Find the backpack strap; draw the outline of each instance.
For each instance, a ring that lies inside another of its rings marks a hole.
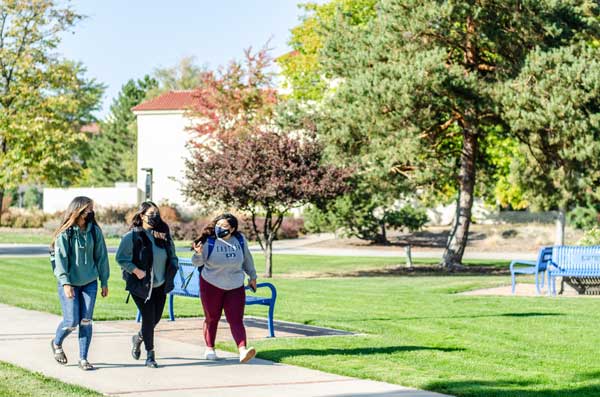
[[[207,256],[207,260],[209,259],[214,249],[216,239],[212,237],[207,238],[208,249]],[[244,239],[242,235],[239,233],[235,233],[234,235],[239,243],[242,251],[242,255],[244,253],[245,245]]]
[[[209,259],[214,249],[216,239],[212,237],[210,237],[207,239],[208,249],[207,256],[207,260]]]
[[[245,245],[243,236],[239,233],[235,233],[234,235],[238,241],[242,250],[242,254],[243,254],[245,249]]]

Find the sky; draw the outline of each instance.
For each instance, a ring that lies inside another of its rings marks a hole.
[[[306,1],[286,0],[144,0],[73,0],[69,2],[77,12],[88,16],[74,28],[74,33],[65,34],[58,52],[69,59],[81,61],[87,69],[87,76],[105,84],[107,88],[103,100],[103,108],[96,116],[103,117],[107,114],[110,104],[124,83],[131,78],[139,78],[151,73],[158,67],[172,67],[184,56],[194,56],[198,65],[207,65],[212,68],[227,64],[229,60],[242,58],[244,48],[261,48],[269,39],[273,57],[277,57],[289,51],[287,43],[290,37],[290,29],[299,23],[302,12],[296,5]]]

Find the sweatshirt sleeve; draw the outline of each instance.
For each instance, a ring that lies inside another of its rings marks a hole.
[[[63,232],[58,235],[55,242],[55,266],[54,273],[57,279],[61,285],[66,285],[70,284],[70,281],[68,271],[69,267],[68,248],[68,238],[67,233]]]
[[[116,255],[116,259],[122,269],[131,274],[136,268],[135,264],[133,262],[133,233],[129,232],[123,236],[119,245]]]
[[[98,271],[101,284],[101,287],[107,287],[110,274],[110,270],[109,266],[108,255],[106,245],[103,234],[101,229],[95,225],[91,226],[96,228],[96,241],[94,241],[94,260],[97,266]]]
[[[170,238],[169,241],[169,245],[171,256],[170,254],[171,266],[172,264],[175,268],[179,268],[179,263],[178,258],[176,252],[176,248],[174,242],[172,238]]]
[[[192,262],[193,266],[198,267],[200,267],[204,265],[204,262],[203,255],[195,252],[194,253],[192,257]]]
[[[257,276],[253,259],[252,255],[249,250],[248,243],[247,239],[243,235],[242,237],[244,240],[244,260],[242,264],[242,267],[245,273],[249,276],[251,280],[257,279]]]

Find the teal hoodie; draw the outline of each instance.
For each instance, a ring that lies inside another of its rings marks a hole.
[[[80,286],[88,284],[99,278],[101,283],[101,287],[107,287],[107,283],[109,278],[109,265],[106,245],[100,228],[92,223],[88,223],[83,233],[77,225],[72,227],[73,231],[71,238],[71,252],[69,252],[68,233],[65,231],[58,235],[55,241],[55,266],[54,273],[56,277],[61,285],[68,285]],[[92,227],[96,227],[96,241],[93,240]]]

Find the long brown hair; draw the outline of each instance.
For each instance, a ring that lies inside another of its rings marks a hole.
[[[73,199],[67,208],[60,226],[56,230],[53,235],[52,240],[51,246],[53,247],[57,236],[74,225],[76,224],[78,218],[80,217],[87,207],[94,203],[91,198],[84,196],[78,196]]]
[[[149,208],[155,208],[159,215],[160,220],[158,224],[152,231],[157,246],[161,248],[166,248],[167,244],[167,240],[171,239],[169,227],[162,219],[159,208],[154,202],[149,201],[145,201],[140,204],[136,213],[133,215],[130,230],[142,228],[143,224],[142,215],[144,215]]]

